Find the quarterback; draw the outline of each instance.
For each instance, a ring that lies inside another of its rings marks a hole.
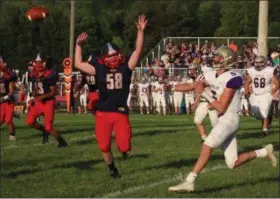
[[[236,134],[239,127],[239,114],[241,97],[240,94],[240,90],[243,84],[243,79],[240,74],[231,70],[235,63],[237,56],[235,52],[228,47],[221,47],[214,52],[213,66],[214,70],[205,74],[205,79],[202,81],[196,82],[195,85],[179,85],[188,89],[193,86],[198,93],[208,101],[212,108],[216,109],[219,115],[218,122],[213,128],[203,144],[201,150],[199,157],[192,170],[183,182],[175,186],[169,187],[168,191],[181,192],[192,192],[195,188],[195,182],[198,175],[204,168],[210,159],[213,149],[221,147],[224,153],[225,161],[227,165],[230,169],[236,168],[256,158],[262,158],[267,157],[271,162],[273,167],[277,167],[277,160],[273,153],[273,148],[272,144],[267,145],[263,148],[257,150],[238,154]],[[214,89],[215,93],[206,91],[206,87],[209,85],[215,85],[211,88]],[[214,73],[216,78],[210,78]],[[183,88],[175,88],[179,90]]]

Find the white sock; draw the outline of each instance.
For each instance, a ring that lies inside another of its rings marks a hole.
[[[194,183],[197,176],[197,174],[193,172],[192,172],[187,176],[186,180],[187,182]]]
[[[200,139],[204,140],[208,137],[205,135],[204,135],[200,137],[202,138]]]
[[[267,150],[264,148],[256,150],[255,150],[257,157],[258,158],[262,158],[267,156],[268,154]]]
[[[268,129],[267,128],[263,128],[263,131],[268,131]]]

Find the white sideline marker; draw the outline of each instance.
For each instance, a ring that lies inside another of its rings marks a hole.
[[[114,198],[123,195],[132,193],[143,190],[149,188],[159,185],[172,182],[178,180],[178,181],[183,179],[182,174],[179,174],[175,176],[175,177],[156,182],[145,184],[138,186],[129,188],[123,191],[118,191],[107,194],[101,197],[102,198]],[[213,166],[214,167],[208,169],[206,168],[200,173],[208,173],[214,171],[228,168],[227,166],[222,164],[217,164],[219,165]],[[167,187],[166,190],[167,192]]]

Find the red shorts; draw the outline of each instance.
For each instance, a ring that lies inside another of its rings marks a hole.
[[[131,147],[131,128],[128,115],[114,112],[103,112],[97,111],[95,115],[96,126],[95,130],[97,140],[99,147],[102,152],[110,152],[111,150],[111,144],[112,132],[113,130],[115,134],[115,138],[117,146],[120,152],[125,152],[130,151]]]
[[[30,125],[34,124],[36,120],[39,116],[44,115],[44,123],[45,129],[48,133],[49,132],[53,130],[53,123],[55,112],[55,100],[49,100],[44,103],[37,101],[35,103],[30,109],[27,115],[26,122],[26,124],[30,126]]]
[[[90,92],[88,95],[88,102],[89,100],[88,105],[88,109],[91,110],[94,108],[99,99],[99,92]]]
[[[5,103],[0,103],[0,123],[1,125],[4,121],[7,124],[11,124],[13,121],[13,113],[15,104],[12,102],[3,102]]]

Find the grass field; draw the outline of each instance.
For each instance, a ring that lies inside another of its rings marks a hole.
[[[58,149],[55,141],[52,137],[49,144],[42,146],[40,133],[25,126],[24,117],[20,120],[15,120],[17,128],[17,141],[9,141],[6,127],[0,129],[1,133],[1,197],[115,197],[182,197],[186,198],[193,197],[197,198],[202,197],[212,198],[217,197],[223,198],[246,197],[260,197],[264,198],[271,197],[275,198],[279,197],[279,167],[273,168],[267,159],[258,159],[235,170],[227,169],[222,152],[219,148],[214,152],[211,160],[204,171],[197,179],[196,192],[192,193],[169,193],[166,188],[179,182],[183,177],[184,172],[189,172],[199,154],[201,142],[193,122],[193,117],[184,115],[176,116],[161,116],[131,115],[131,122],[133,130],[132,153],[128,160],[123,160],[121,154],[117,152],[115,144],[113,144],[116,164],[123,176],[119,179],[113,179],[108,175],[108,171],[102,159],[93,135],[93,117],[89,115],[76,115],[56,114],[55,127],[62,132],[70,146],[66,148]],[[248,117],[243,117],[241,124],[241,128],[238,134],[239,152],[259,148],[268,143],[273,143],[279,157],[279,120],[273,120],[273,132],[267,137],[263,137],[260,131],[260,122]],[[209,120],[206,128],[210,130]]]

